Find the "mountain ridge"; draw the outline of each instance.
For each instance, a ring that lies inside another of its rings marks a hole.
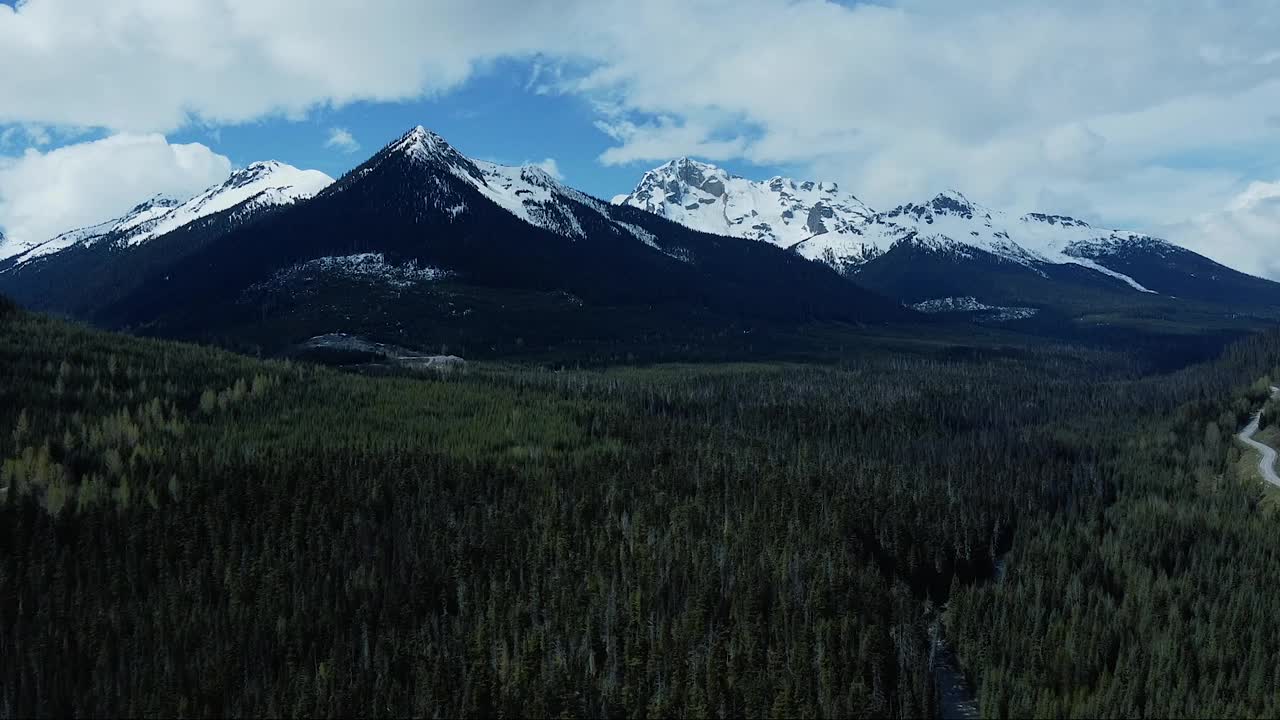
[[[1101,276],[1096,281],[1115,286],[1115,291],[1271,307],[1280,306],[1280,284],[1242,273],[1159,238],[1139,232],[1097,228],[1084,221],[1062,215],[1034,212],[1017,216],[977,204],[956,189],[949,189],[922,203],[907,203],[885,211],[876,211],[835,184],[776,177],[759,182],[733,175],[711,164],[682,157],[646,172],[631,194],[616,196],[612,202],[645,209],[691,227],[739,238],[767,242],[828,265],[871,288],[909,304],[945,296],[929,296],[929,289],[883,279],[910,275],[905,270],[889,271],[874,267],[920,255],[890,251],[906,243],[939,257],[950,256],[959,273],[979,254],[992,260],[1022,266],[1026,272],[1043,278],[1064,273],[1050,269],[1073,266]],[[982,279],[992,276],[978,272],[961,295],[983,297]],[[1006,303],[1027,298],[991,295],[990,301]]]
[[[430,130],[416,126],[312,197],[239,222],[224,210],[150,242],[81,244],[0,273],[0,289],[31,306],[71,314],[107,327],[178,337],[251,342],[274,349],[324,333],[347,332],[406,347],[461,343],[496,348],[530,342],[565,343],[684,337],[696,332],[723,336],[727,328],[826,321],[851,323],[928,322],[922,315],[847,281],[833,270],[783,250],[700,233],[636,208],[616,206],[567,186],[536,167],[507,167],[466,157]]]
[[[247,214],[263,207],[282,205],[311,197],[332,183],[333,179],[317,170],[302,170],[277,160],[255,162],[231,174],[226,180],[184,200],[162,195],[155,195],[143,201],[122,216],[59,234],[53,238],[37,242],[6,243],[0,234],[0,262],[12,267],[77,246],[107,241],[128,245],[137,245],[177,230],[202,218],[238,207]]]
[[[1240,274],[1148,236],[1100,233],[1081,220],[1041,213],[1015,219],[976,204],[955,189],[881,214],[834,184],[775,178],[756,184],[750,202],[730,203],[723,196],[752,182],[706,171],[694,160],[675,160],[649,176],[650,199],[692,211],[716,205],[721,224],[732,221],[764,242],[705,232],[628,202],[606,202],[564,184],[536,166],[503,166],[465,156],[440,136],[418,125],[309,198],[254,204],[261,193],[144,242],[131,243],[109,233],[24,262],[0,261],[0,289],[27,307],[70,315],[108,328],[227,344],[254,352],[277,352],[318,335],[343,332],[405,347],[460,346],[499,354],[535,346],[635,343],[639,337],[688,348],[710,337],[827,322],[864,325],[1002,324],[1005,330],[1076,340],[1106,333],[1113,342],[1124,327],[1152,329],[1152,320],[1231,333],[1278,316],[1280,285]],[[167,216],[169,200],[157,199],[134,209]],[[858,263],[838,263],[839,243],[854,244]],[[145,220],[120,224],[124,230],[152,226]],[[192,208],[221,207],[191,199]]]

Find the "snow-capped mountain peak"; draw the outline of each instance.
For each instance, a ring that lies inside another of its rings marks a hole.
[[[955,189],[949,189],[922,203],[906,203],[886,212],[876,212],[834,183],[795,180],[778,176],[759,182],[735,176],[713,165],[681,157],[646,172],[632,193],[614,198],[614,203],[636,206],[698,230],[772,243],[847,272],[856,272],[865,263],[885,253],[899,243],[914,243],[934,250],[970,255],[975,249],[1038,272],[1045,264],[1075,264],[1121,280],[1137,290],[1147,290],[1130,278],[1107,269],[1098,259],[1137,242],[1164,243],[1149,236],[1095,229],[1087,223],[1066,216],[1032,213],[1012,220],[1005,213],[982,206]]]
[[[971,216],[975,214],[985,214],[985,210],[971,201],[958,190],[949,189],[934,197],[929,204],[934,211],[940,213],[950,213],[965,216]]]
[[[450,164],[466,164],[467,158],[457,151],[445,139],[420,125],[409,131],[390,145],[385,152],[392,154],[402,154],[417,162],[444,162]]]
[[[268,206],[286,204],[314,196],[334,181],[321,171],[304,170],[276,161],[254,162],[234,173],[224,182],[175,207],[169,212],[151,222],[136,225],[138,231],[125,240],[130,244],[137,244],[172,231],[201,218],[247,203],[246,211]]]
[[[688,158],[679,158],[647,172],[631,194],[615,198],[614,203],[634,206],[666,217],[694,229],[715,234],[750,238],[790,249],[818,235],[857,235],[856,228],[864,222],[871,211],[853,195],[842,193],[837,184],[795,180],[778,176],[762,182],[756,182],[732,174],[714,165]]]
[[[448,146],[448,143],[440,136],[421,125],[417,125],[404,134],[400,139],[393,144],[396,148],[401,149],[416,147]]]
[[[939,218],[957,218],[969,221],[977,219],[988,225],[991,218],[991,211],[974,203],[957,190],[947,190],[937,195],[927,202],[922,204],[909,203],[895,208],[883,216],[890,219],[906,218],[912,221],[932,225]]]
[[[234,172],[222,183],[184,201],[161,195],[154,196],[139,204],[122,216],[99,224],[70,231],[45,241],[22,243],[0,243],[0,260],[15,258],[21,263],[58,252],[77,245],[90,245],[106,240],[125,245],[137,245],[185,226],[201,218],[236,208],[238,214],[248,214],[265,207],[287,204],[313,196],[333,182],[330,177],[318,171],[304,170],[276,161],[256,162]]]
[[[686,156],[676,160],[659,169],[662,175],[673,175],[677,178],[689,184],[697,186],[709,179],[716,179],[726,177],[727,173],[714,165],[708,163],[697,161]]]
[[[403,181],[416,186],[426,204],[458,221],[474,210],[465,196],[449,184],[449,178],[460,181],[500,207],[526,222],[571,239],[579,240],[588,237],[582,223],[584,212],[602,216],[617,232],[650,243],[649,234],[614,220],[606,203],[566,186],[542,168],[534,165],[512,166],[471,158],[460,152],[437,134],[418,125],[387,146],[364,165],[334,186],[333,192],[341,192],[388,163],[400,159],[407,164],[398,166],[411,177]]]

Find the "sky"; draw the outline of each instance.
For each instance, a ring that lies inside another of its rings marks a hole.
[[[537,163],[572,185],[605,199],[630,190],[645,170],[679,156],[698,157],[755,180],[778,175],[837,182],[873,207],[887,209],[953,188],[989,208],[1069,214],[1097,224],[1154,233],[1250,273],[1280,279],[1280,4],[1272,0],[901,0],[872,3],[782,0],[348,0],[0,0],[0,229],[12,239],[35,240],[118,215],[152,194],[192,195],[252,161],[274,159],[340,176],[409,128],[421,123],[473,157],[511,164]]]

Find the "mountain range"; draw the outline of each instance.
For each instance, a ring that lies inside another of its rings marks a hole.
[[[219,208],[158,237],[139,241],[131,215],[99,227],[45,254],[33,247],[0,261],[0,291],[35,309],[65,313],[106,327],[211,341],[270,352],[327,333],[348,332],[410,347],[447,345],[480,353],[520,347],[585,342],[675,343],[675,339],[750,333],[756,326],[824,321],[855,324],[916,321],[917,313],[847,281],[832,269],[772,246],[698,232],[637,208],[609,204],[565,186],[537,167],[508,167],[468,158],[433,133],[418,126],[333,183],[287,184],[246,197],[239,176],[179,207]],[[286,178],[305,176],[289,168]]]
[[[647,172],[631,194],[615,197],[613,203],[637,207],[705,232],[761,241],[828,265],[867,287],[911,304],[958,295],[993,302],[1048,302],[1062,297],[1063,286],[1084,286],[1067,295],[1104,290],[1264,307],[1280,305],[1280,285],[1241,273],[1158,238],[1136,232],[1097,228],[1081,220],[1054,214],[1032,213],[1016,217],[976,204],[954,189],[919,204],[911,203],[879,212],[834,184],[777,177],[754,182],[707,163],[683,157]]]
[[[756,183],[686,157],[646,172],[633,192],[606,202],[567,186],[536,166],[510,167],[468,158],[431,131],[417,126],[338,180],[276,162],[255,163],[191,199],[152,197],[121,217],[32,244],[0,240],[0,290],[27,307],[64,314],[116,329],[210,341],[250,351],[282,353],[316,336],[347,333],[402,347],[446,347],[476,355],[500,355],[532,347],[668,347],[674,354],[712,342],[753,348],[758,332],[828,323],[854,328],[876,325],[917,329],[972,322],[1061,337],[1172,318],[1217,330],[1240,331],[1277,317],[1280,285],[1239,273],[1170,243],[1143,234],[1097,229],[1079,220],[1044,213],[1014,217],[979,206],[955,191],[885,212],[875,211],[835,184],[775,178]]]

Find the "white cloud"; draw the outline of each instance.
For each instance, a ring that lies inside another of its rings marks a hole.
[[[0,123],[29,122],[104,127],[130,131],[171,131],[194,119],[212,123],[239,123],[274,114],[299,118],[312,108],[361,100],[396,101],[446,91],[465,81],[479,64],[506,55],[530,55],[561,34],[555,0],[480,2],[469,0],[389,0],[370,7],[347,0],[184,0],[178,3],[159,0],[29,0],[15,8],[0,4],[0,68],[22,68],[22,72],[0,71]]]
[[[553,178],[562,182],[565,178],[558,166],[557,161],[553,158],[547,158],[539,162],[531,163],[535,166],[541,169]]]
[[[100,140],[71,145],[46,152],[30,149],[18,157],[0,157],[0,225],[12,243],[40,242],[69,229],[89,225],[123,214],[141,200],[158,193],[185,198],[225,179],[232,169],[229,159],[200,144],[169,144],[162,135],[119,134]]]
[[[346,128],[334,128],[330,129],[328,138],[325,143],[325,147],[334,148],[349,154],[354,152],[360,149],[360,144]]]
[[[914,1],[891,7],[872,5],[849,7],[811,0],[787,3],[753,0],[685,4],[656,0],[602,51],[604,63],[565,90],[610,95],[617,108],[610,127],[644,126],[646,116],[670,120],[621,137],[601,158],[604,162],[661,161],[683,153],[732,155],[756,162],[789,165],[846,181],[875,205],[893,204],[949,186],[963,187],[992,204],[1022,206],[1047,191],[1068,192],[1086,185],[1093,197],[1105,197],[1135,173],[1160,164],[1168,154],[1274,142],[1274,133],[1263,120],[1280,99],[1273,69],[1253,61],[1271,51],[1280,10],[1271,2],[1240,3],[1227,13],[1215,2],[1146,3],[1044,2],[1025,3]],[[1202,54],[1204,46],[1231,49]]]
[[[1221,211],[1204,214],[1191,220],[1165,229],[1170,238],[1191,249],[1231,267],[1260,276],[1280,281],[1280,216],[1280,181],[1274,182],[1254,182],[1246,190],[1235,197]]]
[[[667,116],[641,125],[625,119],[601,120],[596,123],[596,127],[620,143],[601,154],[600,161],[607,165],[618,165],[641,161],[671,158],[677,155],[692,155],[711,160],[720,160],[742,156],[747,143],[743,138],[715,139],[711,137],[712,131],[708,126],[695,122],[682,122]]]

